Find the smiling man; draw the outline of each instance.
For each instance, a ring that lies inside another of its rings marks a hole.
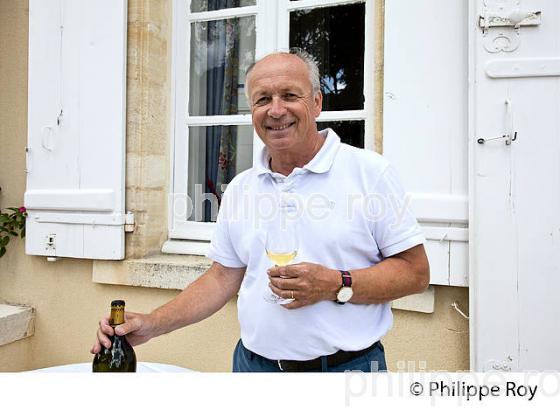
[[[391,300],[423,291],[429,283],[429,268],[423,245],[424,239],[417,221],[407,208],[405,193],[392,166],[381,155],[344,144],[332,129],[317,131],[316,119],[321,111],[322,98],[317,67],[312,58],[303,51],[271,54],[258,61],[248,70],[246,91],[256,132],[265,145],[254,167],[234,177],[224,194],[208,256],[214,262],[209,270],[173,300],[149,314],[128,313],[127,322],[114,330],[120,335],[125,334],[132,345],[143,343],[154,337],[202,320],[215,312],[236,295],[241,332],[241,337],[234,351],[233,368],[234,372],[282,371],[339,372],[349,370],[373,371],[386,370],[384,349],[380,340],[392,326]],[[266,255],[264,237],[274,214],[297,226],[299,241],[297,263],[285,266],[272,266]],[[108,347],[113,330],[103,318],[91,353],[99,352],[102,344]],[[271,303],[263,298],[267,290],[283,299],[283,304]],[[262,199],[271,200],[272,212],[263,212]]]
[[[321,112],[322,98],[317,80],[315,84],[311,83],[309,69],[305,61],[293,54],[273,54],[263,59],[252,67],[247,74],[248,96],[251,106],[253,124],[258,135],[267,147],[273,161],[272,167],[279,172],[287,175],[296,167],[301,167],[309,162],[318,152],[324,141],[317,131],[316,119]]]

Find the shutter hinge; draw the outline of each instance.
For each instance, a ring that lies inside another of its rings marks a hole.
[[[134,214],[131,212],[126,212],[125,217],[125,223],[124,228],[125,232],[134,232],[135,228],[135,221]]]

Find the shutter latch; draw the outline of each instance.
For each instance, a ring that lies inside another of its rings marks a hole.
[[[502,10],[497,11],[493,10],[485,10],[484,15],[479,17],[479,26],[485,32],[492,27],[509,27],[517,29],[522,26],[537,26],[541,24],[541,11],[534,11],[534,12],[518,9]]]
[[[489,53],[511,52],[515,51],[519,46],[521,42],[521,26],[539,26],[541,23],[541,11],[529,11],[520,9],[519,7],[507,6],[497,0],[486,0],[488,6],[483,9],[482,14],[479,18],[478,26],[482,29],[484,47]],[[519,5],[519,0],[515,6]]]

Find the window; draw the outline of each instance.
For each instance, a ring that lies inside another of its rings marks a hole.
[[[255,156],[262,146],[252,127],[250,111],[244,93],[246,70],[256,59],[271,52],[299,47],[311,53],[317,59],[321,74],[321,88],[324,96],[322,113],[318,120],[319,129],[330,127],[339,133],[344,142],[360,147],[373,148],[373,1],[328,0],[274,1],[258,0],[175,0],[173,4],[174,25],[173,32],[173,97],[174,101],[172,191],[170,197],[169,240],[163,252],[204,254],[205,242],[211,238],[221,196],[227,184],[237,174],[251,167]]]

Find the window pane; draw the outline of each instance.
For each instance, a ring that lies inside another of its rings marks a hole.
[[[363,89],[364,85],[364,79],[365,15],[365,3],[348,5],[301,10],[290,13],[290,47],[298,47],[304,49],[315,57],[318,63],[321,76],[321,89],[323,93],[323,110],[339,110],[362,109],[364,105]]]
[[[223,9],[240,7],[249,6],[255,5],[255,0],[191,0],[191,12],[198,12],[211,11]]]
[[[249,111],[243,88],[247,68],[254,62],[255,48],[255,19],[253,15],[248,17],[236,18],[205,22],[199,22],[191,24],[191,44],[189,102],[189,115],[223,115],[245,113]]]
[[[329,128],[333,129],[341,139],[341,141],[350,145],[361,148],[364,148],[364,121],[329,121],[325,122],[318,122],[318,130]]]
[[[253,140],[253,127],[249,125],[243,126],[223,126],[189,127],[188,184],[187,191],[189,197],[192,201],[192,212],[188,212],[187,219],[191,221],[215,222],[219,203],[225,187],[235,175],[247,169],[252,166]]]

